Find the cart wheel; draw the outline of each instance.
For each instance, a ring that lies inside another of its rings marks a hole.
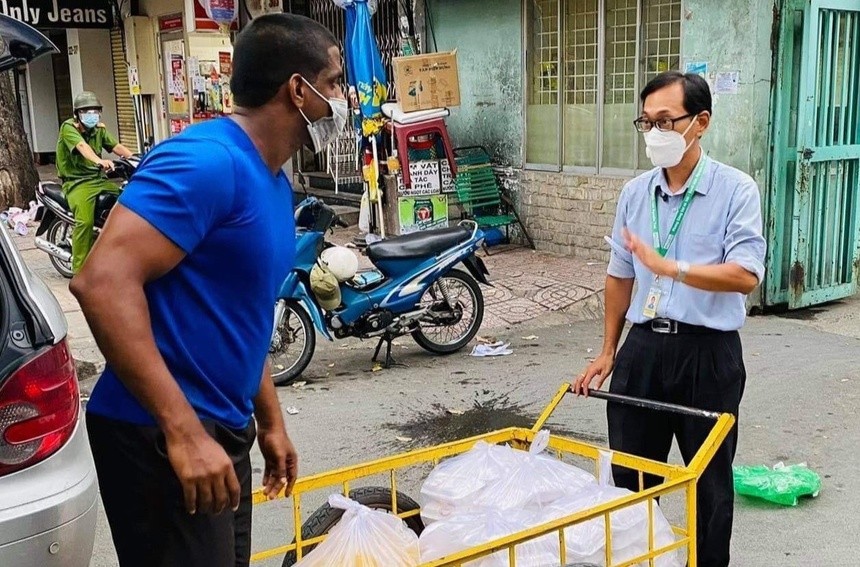
[[[333,526],[339,521],[345,511],[334,507],[326,503],[314,512],[302,526],[302,536],[303,540],[314,538],[328,533]],[[392,496],[390,488],[380,487],[362,487],[350,491],[349,498],[372,509],[390,512],[392,511]],[[397,491],[398,514],[420,509],[419,504],[404,494]],[[408,528],[420,536],[425,527],[419,515],[415,515],[404,520]],[[297,562],[295,551],[289,551],[283,559],[282,567],[290,567]],[[316,546],[310,546],[304,549],[303,556],[307,555]]]

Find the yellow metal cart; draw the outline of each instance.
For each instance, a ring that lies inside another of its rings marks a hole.
[[[559,539],[559,566],[567,565],[565,538],[565,528],[603,516],[605,522],[606,552],[605,565],[613,567],[627,567],[643,563],[654,566],[655,557],[685,547],[689,567],[697,567],[696,538],[696,483],[735,422],[734,416],[592,390],[589,395],[614,403],[628,404],[657,411],[663,411],[715,421],[714,425],[702,446],[687,466],[666,464],[619,452],[612,452],[612,464],[639,472],[640,491],[569,516],[421,565],[425,567],[458,566],[501,551],[507,552],[510,566],[516,567],[516,547],[522,543],[555,533]],[[564,383],[531,429],[509,428],[462,440],[388,457],[365,463],[297,479],[292,496],[292,514],[295,527],[302,526],[302,497],[312,492],[326,490],[350,495],[350,484],[381,475],[387,476],[391,503],[383,507],[396,512],[408,523],[416,521],[420,512],[416,505],[405,511],[397,501],[405,497],[397,491],[398,476],[410,468],[437,464],[443,459],[469,451],[479,440],[492,444],[507,443],[518,449],[526,450],[568,391],[570,386]],[[613,562],[610,513],[644,502],[648,504],[649,552],[643,555],[623,562]],[[683,493],[686,511],[684,525],[672,525],[677,538],[671,545],[657,548],[654,542],[654,499],[675,493]],[[609,449],[566,438],[550,436],[549,447],[559,458],[577,456],[592,460],[599,475],[598,460],[601,454]],[[304,538],[302,529],[297,529],[294,543],[255,553],[252,562],[287,554],[286,566],[308,553],[309,549],[321,542],[326,535]],[[656,475],[664,480],[658,486],[644,490],[644,474]],[[259,490],[252,495],[255,506],[271,502]]]

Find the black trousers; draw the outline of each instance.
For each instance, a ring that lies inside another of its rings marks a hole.
[[[139,426],[87,413],[87,428],[98,477],[100,491],[118,557],[120,567],[245,567],[249,565],[251,545],[251,469],[249,452],[256,436],[253,422],[247,429],[236,431],[213,422],[204,422],[205,429],[226,451],[233,461],[242,492],[239,509],[234,513],[229,507],[220,514],[189,514],[185,508],[182,488],[168,460],[164,436],[158,427]]]
[[[633,327],[618,354],[610,386],[611,392],[737,415],[746,379],[740,339],[738,332],[699,334],[660,334],[638,327]],[[665,462],[671,449],[672,439],[676,437],[684,462],[688,464],[706,438],[713,425],[711,420],[682,416],[616,404],[608,404],[607,411],[610,448]],[[697,546],[699,567],[724,567],[729,565],[734,496],[732,466],[737,444],[737,427],[734,427],[697,484]],[[613,473],[616,485],[635,491],[639,490],[638,472],[615,466]],[[661,478],[645,475],[645,487],[649,488],[663,482]]]

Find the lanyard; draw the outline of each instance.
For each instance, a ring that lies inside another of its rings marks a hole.
[[[665,256],[672,244],[679,230],[681,223],[685,216],[695,194],[695,191],[700,181],[704,171],[705,160],[704,155],[700,160],[695,169],[690,183],[687,189],[678,211],[673,221],[666,241],[661,244],[657,202],[658,197],[655,193],[651,201],[651,214],[652,236],[655,249],[661,256]]]

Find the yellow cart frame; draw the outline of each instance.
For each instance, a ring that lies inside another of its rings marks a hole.
[[[612,464],[638,471],[640,491],[569,516],[427,563],[422,563],[420,567],[457,566],[502,551],[507,551],[510,567],[516,567],[516,545],[554,533],[559,537],[559,566],[566,566],[565,528],[603,516],[606,533],[606,566],[627,567],[646,562],[652,567],[656,558],[675,549],[686,548],[689,567],[697,567],[696,534],[696,483],[735,423],[735,417],[727,412],[723,414],[591,390],[590,395],[607,401],[713,420],[715,424],[697,453],[687,466],[672,465],[618,452],[612,452]],[[440,460],[469,451],[479,440],[493,444],[508,443],[515,448],[526,449],[569,390],[569,385],[564,383],[531,429],[509,428],[437,446],[417,450],[298,479],[292,494],[292,511],[297,540],[291,544],[256,553],[251,557],[252,563],[294,551],[298,560],[307,553],[306,548],[320,543],[326,536],[302,539],[302,498],[306,493],[334,488],[348,496],[351,482],[379,475],[389,476],[393,510],[397,510],[397,474],[399,470],[422,465],[437,464]],[[649,553],[620,563],[613,563],[609,514],[643,502],[647,503],[649,524]],[[672,526],[678,539],[670,545],[655,549],[653,522],[655,498],[677,492],[684,492],[686,507],[685,526]],[[609,449],[566,438],[550,436],[549,446],[558,456],[575,455],[593,460],[596,472],[600,453]],[[665,479],[658,485],[643,491],[645,473]],[[253,495],[254,506],[270,502],[259,489]],[[417,509],[398,515],[405,519],[419,514]]]

